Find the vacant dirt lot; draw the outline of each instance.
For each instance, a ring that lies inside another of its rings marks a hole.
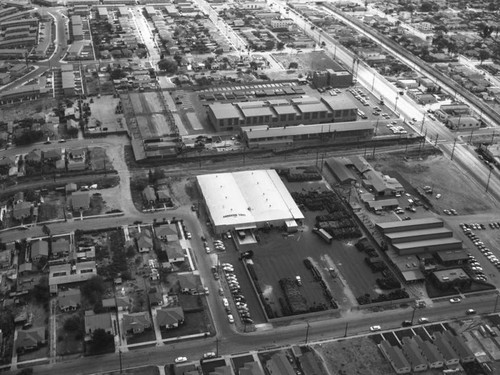
[[[394,373],[393,369],[373,341],[366,337],[316,345],[312,348],[323,361],[325,366],[330,374],[349,375],[354,374],[365,375],[385,375]]]
[[[298,63],[297,71],[301,71],[306,72],[313,70],[323,70],[333,68],[335,67],[332,59],[326,55],[324,51],[318,51],[316,52],[289,54],[285,53],[281,54],[273,54],[273,56],[276,60],[282,64],[285,69],[289,68],[290,63]]]
[[[427,185],[433,187],[434,193],[429,199],[438,213],[442,214],[444,208],[453,208],[457,210],[459,214],[467,214],[484,213],[490,211],[496,207],[495,202],[474,184],[471,179],[460,170],[457,167],[450,159],[445,156],[439,155],[432,155],[423,160],[413,159],[409,160],[405,160],[402,155],[394,155],[379,154],[376,159],[369,161],[375,168],[391,175],[392,170],[399,173],[404,178],[415,188]],[[440,199],[435,198],[438,193],[442,195]]]

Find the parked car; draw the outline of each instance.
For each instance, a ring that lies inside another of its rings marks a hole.
[[[476,310],[472,309],[468,309],[467,311],[466,309],[466,315],[471,315],[476,314]]]
[[[228,314],[228,319],[229,323],[232,323],[230,324],[234,323],[234,318],[232,314]]]
[[[187,362],[187,357],[179,357],[175,358],[174,362],[177,364],[179,363],[183,363]]]
[[[369,328],[371,332],[381,331],[379,330],[381,330],[381,326],[379,325],[375,325],[373,326],[372,326]]]
[[[450,301],[449,299],[450,303],[460,303],[461,301],[461,299],[457,297],[453,297],[455,298],[451,298]]]
[[[214,358],[216,357],[216,353],[214,352],[208,352],[203,354],[203,359],[207,359]]]

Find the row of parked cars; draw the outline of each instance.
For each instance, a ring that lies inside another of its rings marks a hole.
[[[483,255],[498,269],[500,269],[500,261],[485,245],[477,236],[472,230],[470,225],[466,224],[460,224],[464,232]],[[475,275],[475,279],[482,281],[487,281],[487,277],[483,271],[483,269],[481,265],[473,255],[469,253],[468,256],[469,260],[469,264],[471,268]],[[482,226],[478,224],[479,228]]]
[[[228,263],[223,263],[221,266],[224,272],[227,283],[230,290],[237,310],[239,315],[242,322],[246,324],[253,324],[249,310],[246,301],[246,299],[242,293],[240,285],[236,275],[235,276],[233,264]],[[224,306],[226,307],[226,311],[230,312],[229,305],[227,298],[225,302],[223,299]],[[230,323],[234,323],[234,318],[231,313],[228,316]],[[227,306],[225,305],[227,300]]]

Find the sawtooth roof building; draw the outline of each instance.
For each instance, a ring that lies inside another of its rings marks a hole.
[[[209,218],[216,233],[220,233],[230,230],[237,230],[252,229],[269,225],[282,226],[286,221],[303,220],[303,215],[275,170],[255,170],[238,172],[202,175],[197,176],[197,183],[206,205]]]

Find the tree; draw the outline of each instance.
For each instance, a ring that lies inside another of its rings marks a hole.
[[[33,296],[36,302],[43,305],[48,307],[49,295],[49,290],[48,279],[45,275],[39,279],[39,283],[34,286],[33,291]]]
[[[176,73],[178,68],[178,64],[175,60],[171,59],[163,59],[158,62],[158,66],[160,70],[164,71],[170,74],[174,74]]]
[[[50,236],[51,234],[50,228],[45,224],[42,227],[42,231],[46,236]]]
[[[102,354],[108,352],[112,352],[114,349],[114,340],[113,336],[102,329],[96,329],[92,335],[92,339],[90,343],[90,352],[93,354]]]
[[[81,292],[84,297],[93,305],[100,301],[105,290],[104,281],[100,276],[94,276],[83,284],[81,288]]]
[[[482,49],[479,52],[480,65],[482,65],[483,61],[488,59],[490,58],[490,54],[488,50]]]
[[[64,330],[71,332],[74,332],[80,330],[82,326],[82,321],[79,315],[73,315],[66,319],[64,323]]]
[[[278,51],[279,50],[283,50],[283,49],[285,45],[284,43],[280,41],[281,42],[278,42],[276,47]]]
[[[126,73],[121,69],[120,68],[116,68],[110,72],[110,77],[113,81],[114,80],[120,79],[126,77]]]

